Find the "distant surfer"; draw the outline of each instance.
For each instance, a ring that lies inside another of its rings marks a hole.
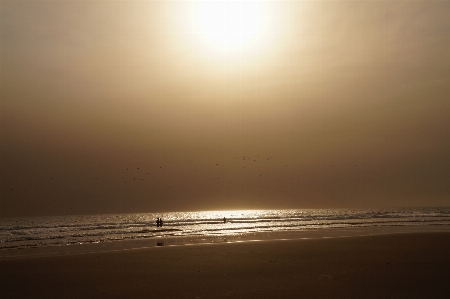
[[[162,227],[163,223],[162,219],[161,218],[157,218],[156,223],[157,227]]]
[[[227,220],[225,216],[223,219],[223,223],[226,223]]]

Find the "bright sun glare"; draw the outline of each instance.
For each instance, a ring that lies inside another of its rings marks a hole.
[[[264,21],[264,15],[257,1],[207,1],[200,2],[195,6],[193,18],[194,22],[194,29],[202,42],[219,51],[228,52],[245,51],[258,46],[261,37]]]

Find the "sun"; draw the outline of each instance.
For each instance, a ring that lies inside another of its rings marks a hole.
[[[257,1],[204,1],[196,3],[193,12],[193,20],[194,30],[198,38],[200,43],[206,44],[208,48],[227,53],[255,50],[260,43],[264,24],[264,13]]]

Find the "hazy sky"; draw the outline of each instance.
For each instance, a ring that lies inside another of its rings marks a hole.
[[[450,206],[450,1],[193,1],[0,1],[1,192],[0,216],[48,215],[230,209],[402,207],[407,206]]]

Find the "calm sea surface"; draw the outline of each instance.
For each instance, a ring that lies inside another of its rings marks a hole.
[[[44,247],[77,244],[112,242],[119,242],[124,240],[153,239],[164,237],[190,237],[233,236],[261,232],[270,232],[302,230],[315,230],[335,228],[365,227],[428,226],[450,225],[450,208],[425,208],[421,209],[356,210],[332,209],[282,210],[254,210],[162,213],[97,215],[45,217],[15,218],[0,218],[0,250]],[[156,227],[156,218],[160,216],[163,220],[163,227]]]

